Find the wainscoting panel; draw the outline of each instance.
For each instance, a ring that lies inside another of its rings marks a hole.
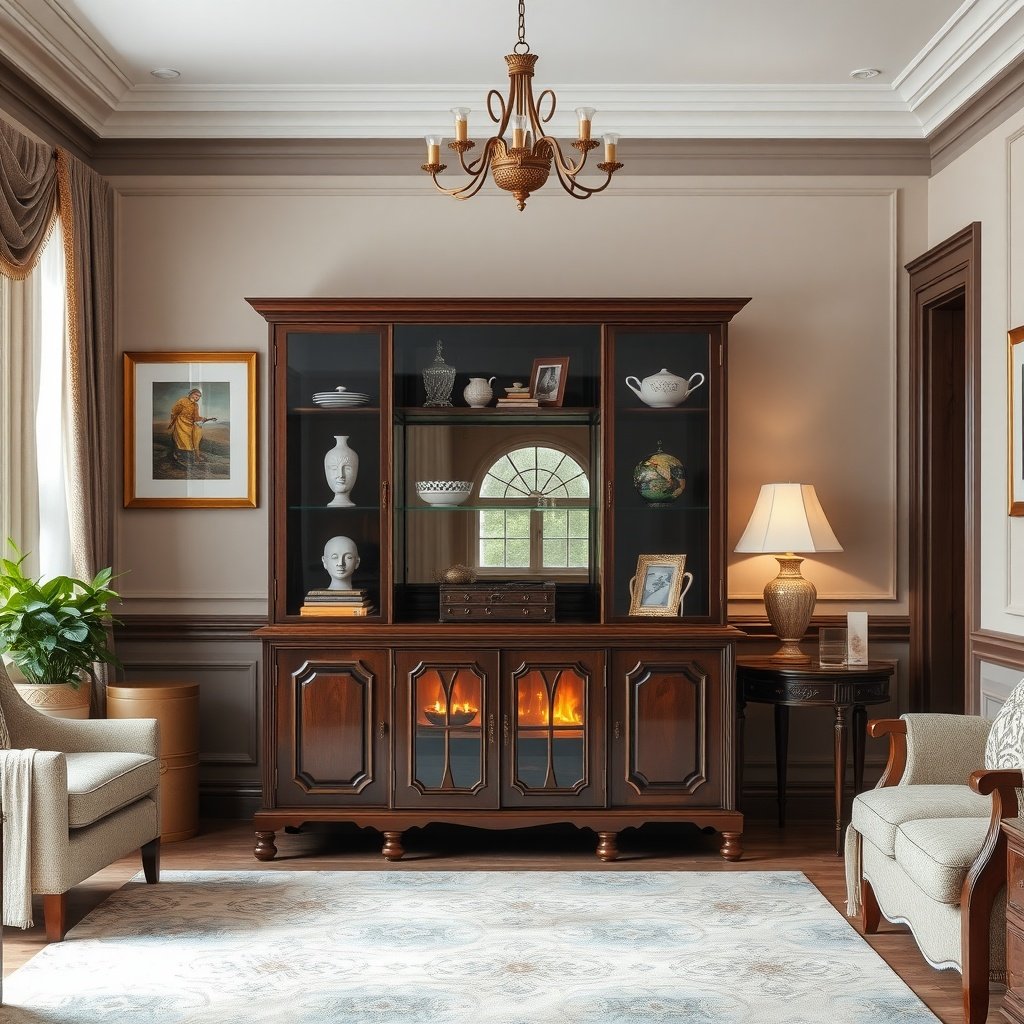
[[[994,717],[1011,692],[1024,677],[1024,637],[986,631],[976,631],[970,638],[973,675],[978,681],[979,703],[978,713],[989,718]]]
[[[128,618],[119,630],[115,647],[124,666],[118,677],[126,681],[188,681],[200,684],[200,814],[204,817],[249,817],[257,808],[260,800],[259,737],[262,675],[260,642],[251,636],[253,621],[220,619],[215,622],[185,622],[178,618],[159,621],[157,617]]]

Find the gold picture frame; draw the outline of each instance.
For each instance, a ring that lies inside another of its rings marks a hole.
[[[124,468],[124,507],[129,508],[202,508],[257,507],[256,476],[257,443],[256,402],[256,353],[227,351],[127,352],[123,356]]]
[[[1013,516],[1024,516],[1024,325],[1008,331],[1008,435],[1008,515]]]
[[[630,616],[649,616],[678,617],[680,613],[680,602],[692,583],[693,575],[685,571],[686,554],[643,554],[638,557],[636,574],[630,581]],[[685,588],[683,584],[688,577]]]

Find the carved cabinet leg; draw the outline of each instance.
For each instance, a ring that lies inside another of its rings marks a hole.
[[[722,832],[722,845],[720,849],[720,854],[722,858],[730,861],[738,861],[742,856],[743,850],[741,841],[742,833],[736,832]]]
[[[272,831],[255,831],[256,840],[254,854],[255,858],[261,861],[268,861],[274,859],[278,851],[274,841],[276,832]]]
[[[616,860],[619,854],[617,843],[617,832],[599,832],[596,850],[596,854],[599,859],[604,862],[608,862]]]
[[[401,860],[405,852],[402,843],[403,832],[399,831],[385,831],[383,834],[384,838],[384,842],[382,850],[382,854],[385,859],[389,861],[397,861]]]

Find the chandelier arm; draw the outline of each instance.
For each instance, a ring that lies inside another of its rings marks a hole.
[[[470,198],[478,192],[487,178],[487,172],[490,166],[490,158],[497,138],[491,137],[485,144],[476,171],[466,171],[471,174],[471,180],[460,186],[452,188],[445,188],[437,180],[437,172],[430,174],[437,190],[445,194],[461,200]]]
[[[507,124],[510,112],[511,100],[511,94],[508,104],[505,100],[501,93],[495,89],[491,89],[488,94],[486,102],[488,113],[492,120],[499,125],[498,134],[503,134]],[[496,116],[493,111],[492,102],[495,97],[500,105],[501,116]]]
[[[548,148],[560,180],[564,182],[564,178],[573,179],[582,170],[586,162],[586,153],[582,153],[578,163],[574,164],[566,160],[561,150],[560,144],[556,138],[545,134],[541,140]]]
[[[611,182],[614,171],[607,171],[605,180],[600,186],[588,186],[581,183],[573,176],[564,174],[556,161],[555,168],[559,180],[566,192],[574,198],[581,199],[586,199],[605,190]]]
[[[538,130],[541,123],[545,124],[550,122],[555,112],[557,102],[556,95],[552,89],[545,89],[538,97],[536,103],[534,103],[531,90],[530,100],[531,110],[538,122]],[[541,117],[539,113],[541,105],[542,105],[546,97],[550,97],[551,109],[546,117]]]

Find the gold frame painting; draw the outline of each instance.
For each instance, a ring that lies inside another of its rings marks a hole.
[[[256,403],[256,352],[124,352],[123,364],[124,456],[124,507],[129,508],[253,508],[257,507],[256,479],[257,442]]]
[[[651,616],[678,617],[684,579],[686,554],[643,554],[638,557],[636,573],[630,583],[630,616]]]
[[[1008,331],[1008,503],[1010,516],[1024,516],[1024,325]]]

